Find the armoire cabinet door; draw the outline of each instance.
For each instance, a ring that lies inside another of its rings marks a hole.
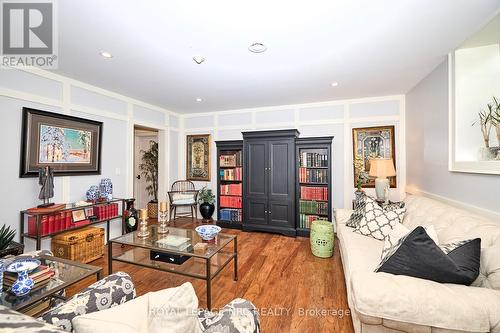
[[[250,140],[246,144],[246,154],[245,158],[247,167],[244,173],[245,181],[245,205],[244,209],[245,219],[245,223],[262,225],[268,223],[268,181],[267,166],[268,146],[266,141],[254,141]]]

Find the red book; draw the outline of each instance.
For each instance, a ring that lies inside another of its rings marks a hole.
[[[48,219],[48,233],[53,233],[55,230],[55,217],[54,215],[50,215]]]
[[[61,215],[59,214],[58,213],[55,217],[54,233],[55,232],[60,231],[61,229]]]
[[[65,221],[65,229],[67,229],[71,228],[72,217],[70,212],[66,212]]]
[[[43,216],[41,220],[41,234],[44,235],[48,234],[49,230],[49,220],[47,216]]]

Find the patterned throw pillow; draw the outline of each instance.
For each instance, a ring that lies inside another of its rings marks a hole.
[[[405,202],[401,201],[399,202],[390,202],[386,204],[384,203],[379,204],[384,210],[388,211],[392,211],[397,209],[401,209],[405,207]]]
[[[358,225],[354,231],[363,235],[372,237],[379,240],[383,240],[391,231],[396,224],[401,222],[406,212],[406,208],[397,209],[393,211],[386,211],[378,205],[376,201],[370,197],[366,197],[365,213]]]
[[[345,224],[347,227],[356,228],[363,217],[365,213],[366,200],[366,196],[367,197],[365,193],[361,193],[360,195],[356,197],[356,199],[354,203],[354,210],[349,219]]]

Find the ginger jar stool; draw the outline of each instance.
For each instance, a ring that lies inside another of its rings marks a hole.
[[[322,258],[328,258],[333,255],[334,235],[333,225],[331,222],[322,220],[316,220],[311,223],[310,234],[310,240],[311,250],[314,256]]]

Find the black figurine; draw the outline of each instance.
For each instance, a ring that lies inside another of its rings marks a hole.
[[[38,204],[38,208],[48,207],[54,205],[54,203],[50,203],[49,200],[50,198],[54,197],[54,173],[52,168],[48,166],[39,169],[39,185],[41,185],[41,189],[38,198],[43,201],[43,204],[39,205]]]

